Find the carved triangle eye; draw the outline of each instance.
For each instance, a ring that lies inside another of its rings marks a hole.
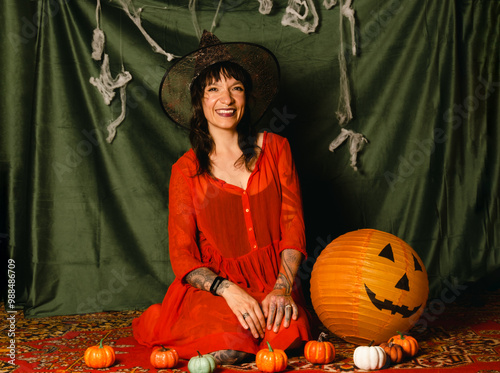
[[[415,271],[422,271],[422,268],[417,259],[413,254],[414,262]]]
[[[394,256],[392,246],[389,244],[387,244],[382,250],[379,254],[380,257],[383,257],[392,261],[393,263],[394,261]]]
[[[403,275],[403,276],[398,282],[395,286],[397,288],[403,290],[409,291],[409,282],[408,278],[406,274]]]

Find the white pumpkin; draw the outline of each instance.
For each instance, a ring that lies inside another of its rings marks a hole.
[[[387,357],[385,352],[383,348],[379,346],[358,346],[354,351],[353,359],[355,364],[359,369],[368,370],[376,370],[381,368],[385,365]]]

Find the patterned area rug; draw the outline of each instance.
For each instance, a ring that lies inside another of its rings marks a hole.
[[[8,322],[2,324],[2,338],[0,362],[0,372],[92,372],[83,362],[83,354],[86,348],[97,344],[103,337],[106,344],[113,346],[116,354],[116,362],[112,367],[93,371],[118,372],[162,372],[183,373],[187,371],[187,361],[181,360],[176,369],[158,370],[152,367],[149,360],[151,350],[137,344],[132,335],[131,320],[139,315],[141,311],[109,312],[75,316],[65,316],[31,319],[25,319],[21,312],[8,314],[2,306],[0,310],[2,319]],[[436,372],[461,373],[471,372],[500,373],[500,290],[462,297],[459,302],[447,304],[441,300],[430,301],[425,317],[425,327],[414,328],[410,333],[419,340],[420,348],[419,354],[414,358],[392,366],[384,371],[402,370],[409,373],[415,370],[423,373]],[[329,339],[336,347],[336,357],[333,363],[319,366],[308,363],[303,356],[291,357],[286,371],[319,372],[354,372],[359,370],[353,365],[352,357],[355,346],[330,334]],[[236,366],[224,366],[217,368],[217,373],[242,372],[259,372],[254,363],[247,363]],[[15,332],[15,356],[11,355],[9,332]]]

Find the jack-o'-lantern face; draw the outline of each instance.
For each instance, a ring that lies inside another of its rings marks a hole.
[[[395,303],[395,300],[387,299],[383,295],[378,295],[365,283],[364,285],[367,296],[375,307],[381,311],[390,311],[391,315],[399,314],[404,318],[408,318],[415,314],[424,304],[419,304],[412,307],[408,305]],[[424,280],[423,267],[415,255],[411,254],[413,261],[413,265],[406,270],[410,271],[409,275],[405,270],[399,280],[394,284],[394,288],[398,294],[398,300],[401,301],[402,299],[411,298],[410,294],[413,286],[421,285],[420,282]],[[394,272],[396,273],[400,273],[402,269],[396,266],[394,251],[392,246],[389,242],[380,252],[378,256],[382,262],[385,260],[395,265]],[[410,283],[410,277],[419,284]],[[417,278],[418,276],[423,278]]]
[[[364,229],[347,233],[333,240],[321,253],[317,259],[311,275],[311,300],[317,315],[325,326],[333,333],[347,341],[356,344],[368,344],[372,340],[376,344],[386,341],[398,331],[404,332],[410,329],[418,320],[424,310],[429,290],[427,273],[423,263],[416,252],[400,238],[388,233],[371,229]]]

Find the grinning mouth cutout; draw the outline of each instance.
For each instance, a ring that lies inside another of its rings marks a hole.
[[[367,285],[365,284],[366,293],[374,306],[380,310],[387,310],[391,311],[392,316],[397,313],[401,315],[404,318],[408,318],[417,312],[421,305],[418,306],[410,310],[407,306],[402,306],[394,305],[392,301],[386,299],[383,301],[377,299],[375,293],[369,289]]]

